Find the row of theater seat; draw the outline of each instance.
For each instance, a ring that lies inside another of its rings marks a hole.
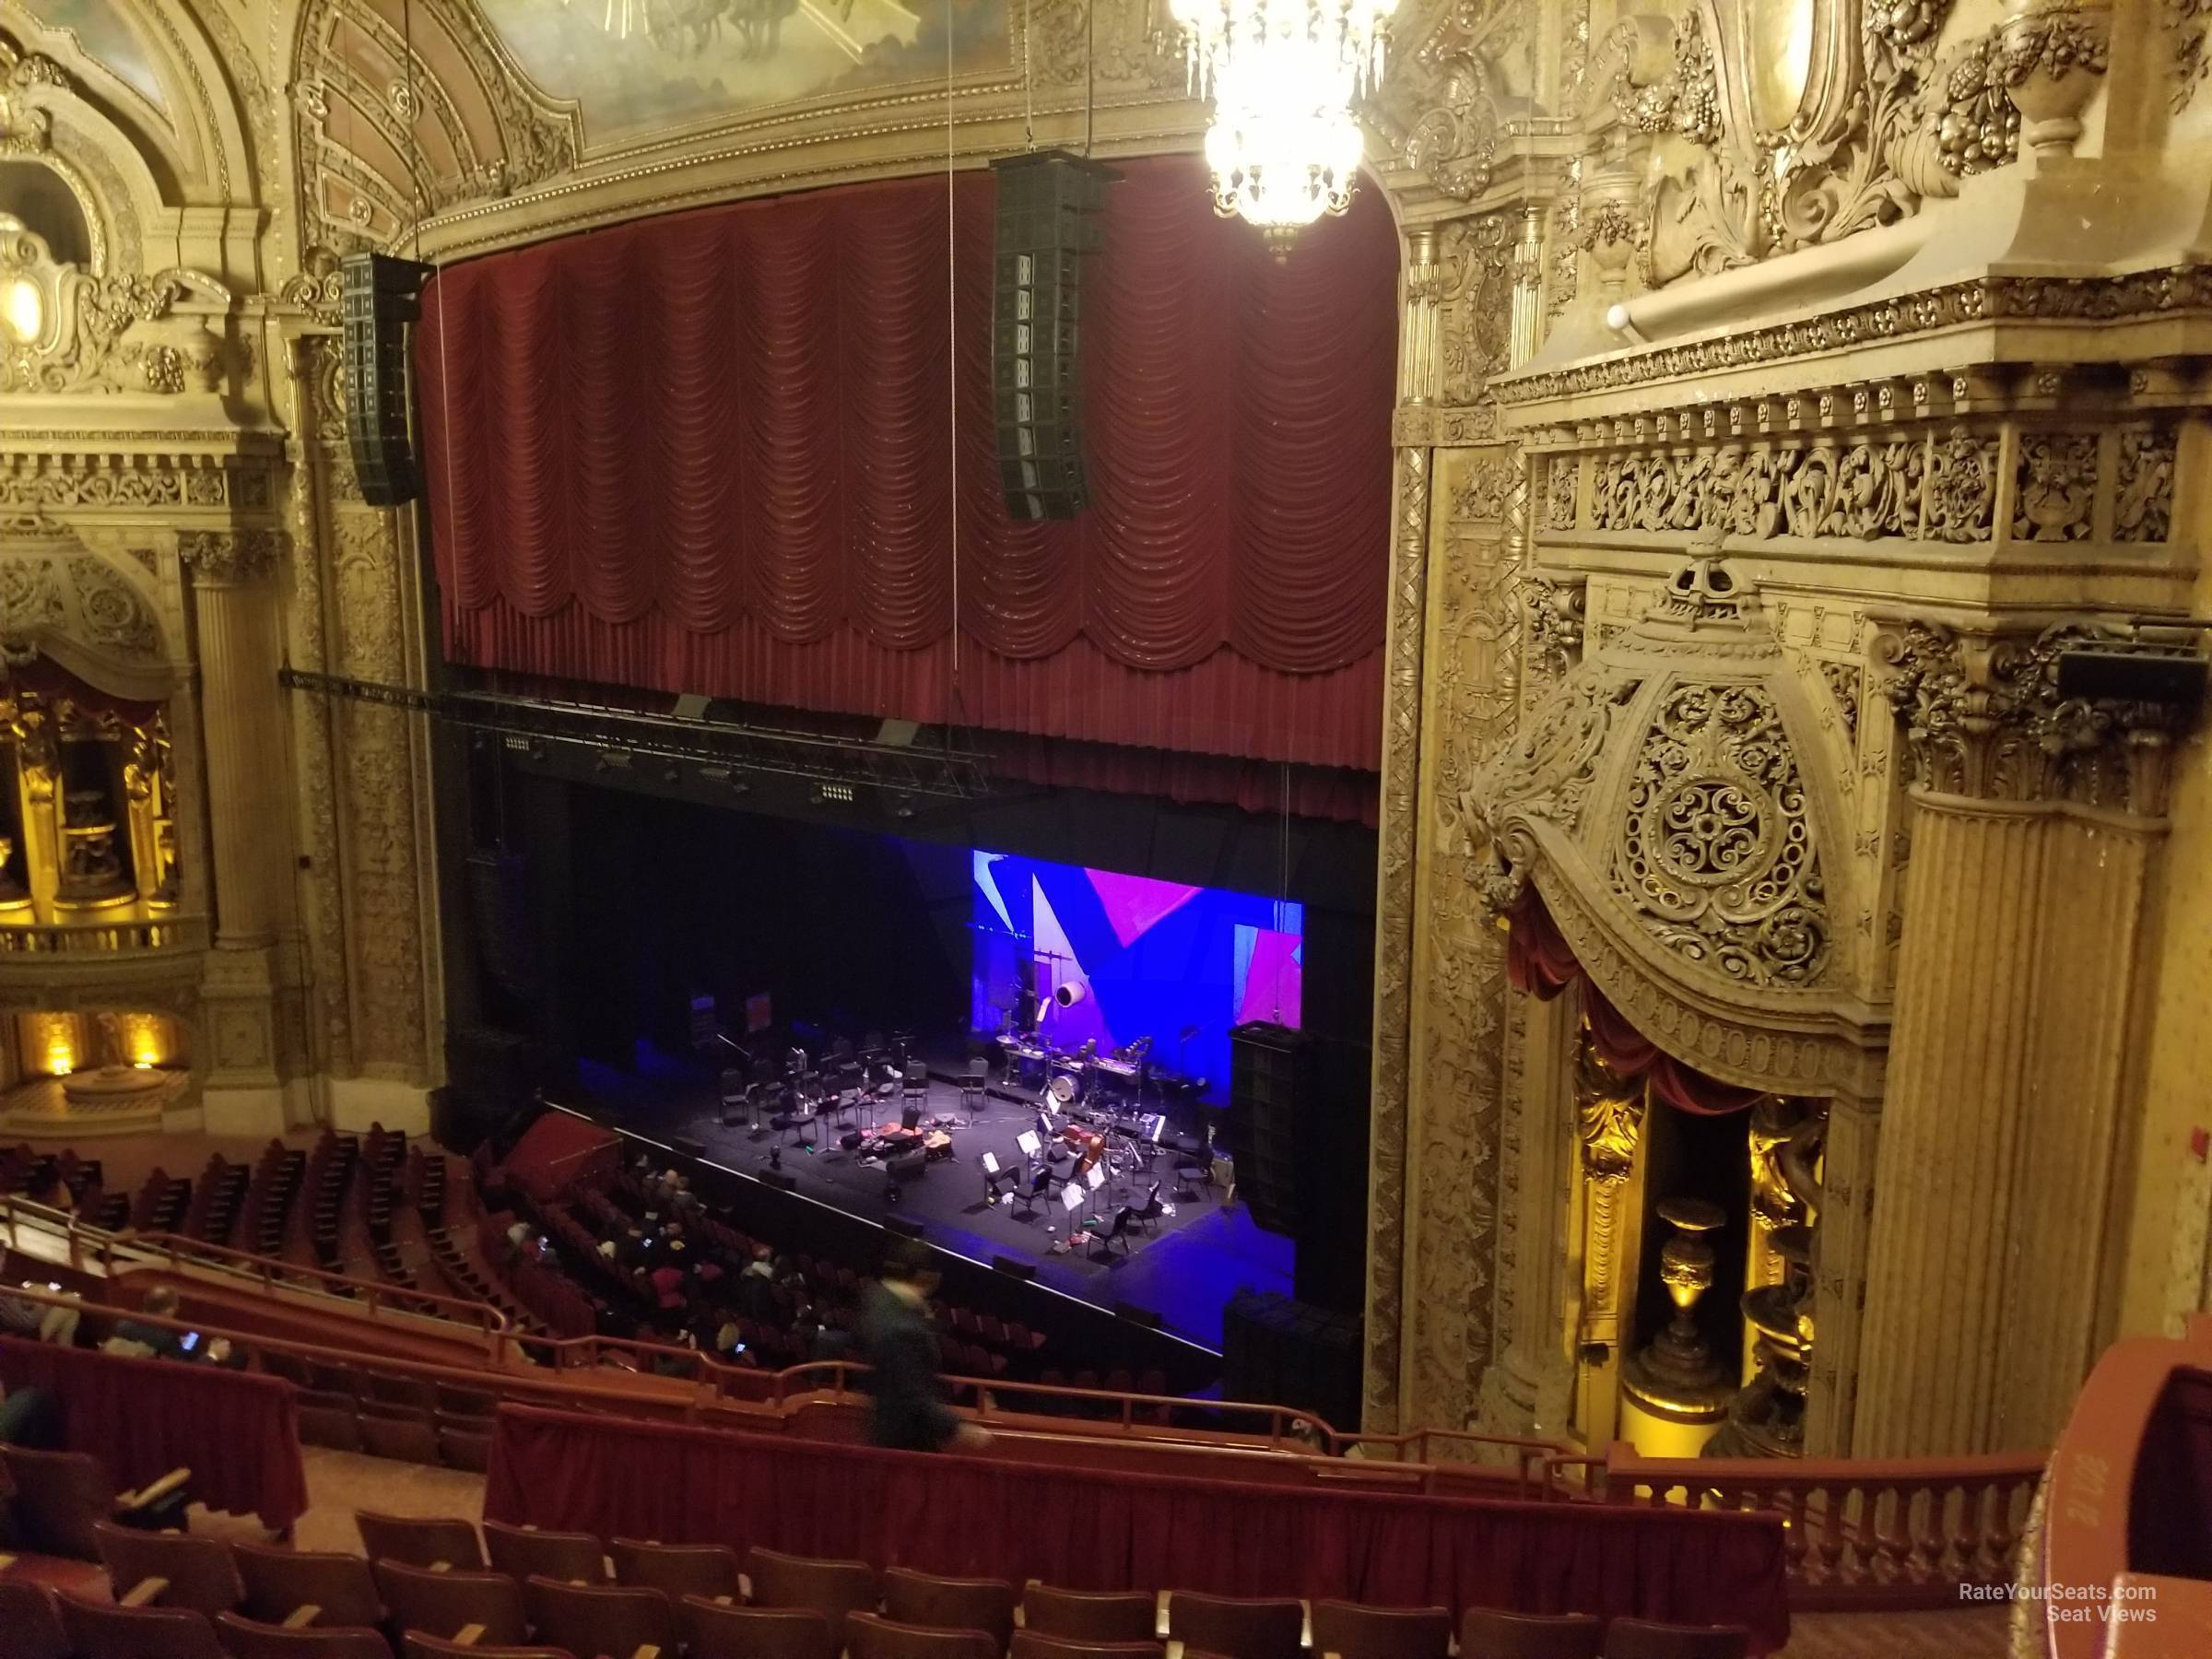
[[[306,1552],[101,1525],[97,1535],[114,1600],[107,1604],[0,1581],[0,1619],[21,1637],[0,1652],[28,1659],[390,1659],[394,1640],[407,1655],[458,1653],[500,1659],[1165,1659],[1169,1643],[1197,1659],[1448,1659],[1455,1632],[1445,1609],[1372,1608],[1339,1602],[1220,1598],[1186,1592],[1088,1593],[994,1580],[951,1579],[753,1548],[743,1560],[724,1546],[668,1546],[484,1524],[481,1538],[470,1522],[359,1514],[365,1556]],[[1739,1659],[1747,1651],[1742,1631],[1571,1616],[1547,1618],[1470,1609],[1457,1629],[1459,1659]]]

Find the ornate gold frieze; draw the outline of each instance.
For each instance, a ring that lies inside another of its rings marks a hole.
[[[2121,637],[2118,631],[2088,619],[2055,623],[2032,635],[1962,629],[1911,620],[1882,635],[1878,647],[1890,668],[1888,700],[1905,729],[1915,782],[1942,794],[2018,803],[2063,800],[2148,817],[2162,815],[2176,713],[2167,704],[2061,697],[2057,664],[2065,650]]]
[[[229,304],[229,293],[211,277],[180,267],[154,273],[95,276],[54,261],[43,240],[5,214],[0,214],[0,286],[21,283],[39,296],[41,327],[29,339],[7,334],[0,352],[0,394],[137,392],[168,394],[215,390],[223,375],[223,347],[218,336],[197,319],[159,337],[135,333],[142,324],[161,324],[189,295],[220,307]]]
[[[1584,633],[1585,582],[1578,579],[1555,576],[1532,576],[1524,590],[1524,613],[1526,628],[1526,678],[1532,688],[1563,678],[1581,660]]]
[[[235,584],[253,581],[272,571],[280,560],[284,533],[274,529],[245,529],[238,530],[191,530],[179,533],[178,555],[202,583]]]
[[[1971,324],[2018,322],[2114,324],[2155,317],[2169,324],[2197,320],[2212,309],[2212,271],[2195,265],[2106,277],[1989,276],[1841,309],[1816,316],[1588,359],[1564,369],[1500,377],[1494,389],[1499,401],[1512,406],[1647,386],[1918,336]]]
[[[265,466],[239,465],[201,457],[74,453],[42,455],[20,450],[0,456],[0,511],[40,512],[134,510],[150,508],[265,508],[271,499],[270,473]],[[56,435],[41,433],[49,441]]]

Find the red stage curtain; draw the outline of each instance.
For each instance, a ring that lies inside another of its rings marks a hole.
[[[1474,1606],[1745,1624],[1762,1653],[1781,1647],[1788,1633],[1783,1528],[1779,1517],[1576,1502],[1501,1502],[1241,1484],[1090,1471],[1076,1457],[1055,1469],[945,1454],[903,1453],[512,1407],[500,1411],[485,1506],[487,1518],[595,1534],[770,1547],[953,1575],[994,1577],[1100,1590],[1180,1588],[1223,1594],[1341,1597],[1386,1606]]]
[[[1583,1011],[1593,1046],[1616,1075],[1630,1080],[1647,1077],[1657,1097],[1682,1111],[1716,1115],[1747,1109],[1765,1092],[1727,1084],[1674,1058],[1647,1038],[1585,978],[1581,965],[1551,917],[1533,884],[1524,890],[1509,915],[1508,981],[1517,988],[1547,1000],[1578,979],[1583,980]]]
[[[456,660],[490,667],[843,712],[1369,770],[1379,764],[1394,351],[1395,236],[1379,193],[1363,192],[1350,215],[1302,233],[1295,257],[1278,265],[1247,227],[1217,219],[1194,158],[1122,163],[1085,291],[1083,355],[1091,506],[1074,524],[1015,524],[1000,504],[991,383],[993,180],[975,171],[943,179],[862,185],[664,217],[452,266],[429,290],[416,350],[447,646]],[[948,230],[959,277],[948,312]]]
[[[214,1510],[255,1514],[270,1530],[287,1529],[308,1507],[292,1385],[279,1378],[175,1360],[136,1359],[6,1337],[0,1340],[0,1376],[9,1388],[35,1386],[53,1394],[61,1408],[66,1448],[97,1455],[121,1489],[136,1488],[182,1465],[192,1469],[191,1496]]]

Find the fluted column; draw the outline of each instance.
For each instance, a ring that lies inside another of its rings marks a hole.
[[[1851,1449],[1858,1456],[1932,1455],[2025,1449],[2048,1443],[2094,1355],[2109,1312],[2115,1159],[2132,1112],[2124,1058],[2137,1040],[2135,959],[2148,849],[2161,832],[2165,736],[2155,707],[2073,703],[2057,698],[2055,664],[2069,640],[1959,636],[1916,624],[1895,641],[1895,703],[1907,721],[1916,774],[1892,1041],[1874,1193]]]
[[[206,1124],[211,1133],[263,1134],[285,1128],[279,1009],[286,992],[279,955],[291,861],[275,594],[271,578],[280,538],[273,530],[185,532],[178,550],[192,573],[202,739],[216,928],[202,988]]]
[[[1573,1319],[1567,1268],[1574,1254],[1568,1235],[1574,1183],[1580,1179],[1572,1091],[1580,994],[1571,986],[1549,1000],[1525,999],[1519,1097],[1507,1100],[1506,1154],[1514,1159],[1516,1194],[1508,1316],[1500,1334],[1501,1356],[1486,1372],[1482,1393],[1483,1427],[1494,1432],[1559,1438],[1567,1432],[1573,1384]]]
[[[1999,1378],[1997,1327],[2003,1302],[2002,1249],[2015,1196],[2014,1151],[2029,1035],[2047,824],[2041,812],[1924,794],[1915,798],[1887,1100],[1874,1207],[1853,1444],[1860,1456],[1924,1455],[1989,1448]]]

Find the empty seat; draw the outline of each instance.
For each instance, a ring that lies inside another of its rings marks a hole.
[[[1165,1659],[1166,1646],[1160,1641],[1090,1641],[1075,1639],[1050,1637],[1024,1629],[1014,1631],[1009,1649],[1010,1659]]]
[[[60,1619],[70,1647],[78,1659],[227,1659],[212,1627],[204,1615],[187,1609],[124,1607],[113,1604],[94,1602],[64,1591],[56,1597]]]
[[[804,1558],[755,1547],[746,1556],[745,1569],[753,1603],[760,1606],[809,1608],[825,1616],[834,1638],[842,1645],[845,1616],[854,1611],[875,1610],[881,1597],[875,1571],[865,1562]]]
[[[673,1659],[678,1649],[674,1608],[666,1594],[653,1589],[578,1585],[539,1575],[525,1581],[524,1591],[526,1610],[538,1640],[553,1642],[578,1654],[626,1659],[642,1648],[651,1647]]]
[[[393,1630],[453,1638],[474,1626],[483,1641],[520,1643],[528,1634],[521,1586],[506,1573],[471,1571],[438,1571],[394,1560],[381,1560],[372,1565],[373,1575]]]
[[[53,1592],[45,1586],[26,1582],[0,1579],[0,1630],[7,1631],[11,1659],[68,1659],[73,1647],[62,1625]]]
[[[357,1420],[361,1450],[370,1455],[435,1465],[441,1462],[439,1433],[434,1419],[419,1414],[392,1415],[409,1408],[387,1407],[362,1410]]]
[[[371,1512],[356,1512],[356,1522],[366,1553],[372,1561],[394,1561],[419,1568],[482,1569],[488,1564],[477,1529],[471,1521],[456,1517],[425,1518],[393,1516]]]
[[[500,1397],[489,1392],[466,1388],[441,1382],[436,1385],[437,1409],[449,1414],[491,1417],[496,1414]]]
[[[1747,1632],[1737,1627],[1688,1626],[1622,1618],[1612,1620],[1606,1630],[1604,1646],[1605,1659],[1744,1659],[1748,1651]]]
[[[490,1565],[520,1581],[537,1575],[563,1582],[592,1584],[605,1583],[606,1576],[603,1547],[596,1537],[587,1534],[544,1532],[533,1528],[513,1526],[487,1520],[482,1531]]]
[[[1316,1600],[1312,1606],[1312,1652],[1319,1659],[1325,1654],[1344,1659],[1446,1659],[1452,1641],[1452,1618],[1445,1607],[1381,1608],[1339,1601]]]
[[[101,1522],[92,1527],[99,1554],[107,1570],[112,1595],[117,1602],[185,1608],[207,1615],[237,1607],[242,1597],[242,1587],[229,1547],[218,1540],[178,1533],[149,1533]]]
[[[1003,1650],[988,1634],[977,1630],[931,1628],[886,1619],[876,1614],[856,1610],[846,1617],[848,1659],[998,1659]]]
[[[404,1659],[576,1659],[563,1649],[536,1646],[484,1646],[473,1641],[464,1644],[410,1633],[403,1639]]]
[[[897,1568],[887,1570],[881,1580],[887,1618],[903,1624],[944,1630],[981,1631],[992,1637],[996,1651],[1004,1652],[1012,1634],[1017,1594],[1012,1583],[1005,1580],[945,1578]]]
[[[721,1545],[667,1545],[616,1537],[608,1545],[618,1584],[658,1590],[675,1598],[693,1594],[710,1600],[725,1597],[735,1603],[742,1594],[739,1560],[734,1549]]]
[[[438,1385],[419,1378],[369,1372],[365,1377],[368,1398],[388,1404],[401,1406],[433,1414],[441,1408],[441,1391]]]
[[[218,1637],[233,1659],[392,1659],[392,1649],[380,1630],[364,1627],[335,1627],[292,1628],[264,1623],[224,1612],[215,1619]]]
[[[811,1609],[727,1606],[700,1596],[687,1594],[677,1605],[689,1659],[838,1659],[840,1649],[826,1616]]]
[[[449,1467],[478,1473],[488,1473],[492,1441],[491,1433],[453,1426],[450,1422],[441,1422],[437,1429],[438,1450],[442,1460]]]
[[[1300,1659],[1305,1616],[1302,1606],[1297,1600],[1219,1597],[1176,1590],[1168,1595],[1168,1633],[1170,1640],[1228,1659]]]
[[[1039,1635],[1095,1643],[1152,1642],[1158,1636],[1157,1598],[1143,1592],[1085,1592],[1057,1589],[1032,1581],[1025,1587],[1022,1603],[1024,1628]]]
[[[323,1626],[358,1627],[381,1625],[385,1615],[367,1559],[347,1553],[301,1551],[241,1542],[232,1548],[245,1593],[241,1609],[249,1618],[281,1625],[308,1606],[317,1610],[310,1622]]]
[[[1600,1619],[1586,1614],[1533,1615],[1469,1607],[1462,1618],[1460,1643],[1462,1659],[1598,1659],[1602,1627]]]
[[[298,1409],[299,1432],[301,1443],[356,1453],[362,1449],[358,1417],[354,1410],[302,1405]]]
[[[35,1451],[10,1445],[0,1446],[0,1462],[13,1488],[12,1511],[21,1546],[33,1550],[88,1560],[100,1559],[95,1525],[112,1519],[149,1527],[166,1523],[181,1526],[188,1469],[177,1469],[137,1491],[118,1492],[100,1459],[84,1453]]]

